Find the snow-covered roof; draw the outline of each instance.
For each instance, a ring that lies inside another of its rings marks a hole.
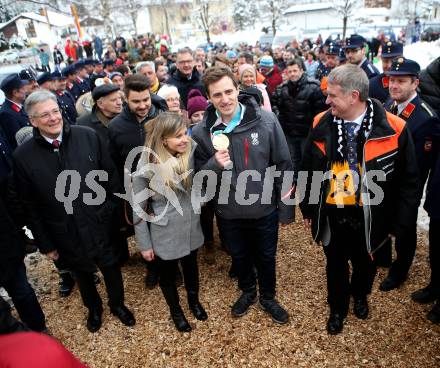
[[[283,13],[286,14],[292,13],[307,12],[319,10],[323,10],[328,9],[333,7],[332,3],[328,2],[323,2],[321,3],[314,3],[295,5],[290,7]]]
[[[49,21],[52,26],[59,27],[65,27],[69,25],[73,25],[73,17],[65,15],[61,13],[56,13],[48,10],[48,15]],[[31,12],[23,12],[14,17],[7,22],[1,24],[0,29],[1,29],[10,24],[21,18],[25,18],[37,21],[43,23],[48,23],[47,18],[39,14]]]

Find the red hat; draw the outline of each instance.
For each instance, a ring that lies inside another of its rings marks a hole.
[[[190,119],[192,115],[196,112],[201,111],[205,111],[207,108],[208,104],[207,100],[201,93],[198,89],[193,89],[189,92],[188,97],[187,108],[188,112],[188,116]]]

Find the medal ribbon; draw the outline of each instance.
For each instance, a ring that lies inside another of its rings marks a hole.
[[[225,129],[221,130],[217,130],[213,132],[212,130],[214,127],[213,125],[210,129],[211,136],[215,136],[220,134],[229,133],[233,131],[239,123],[241,119],[241,115],[242,111],[241,105],[239,103],[237,111]],[[220,118],[220,114],[216,110],[216,114],[218,118]]]

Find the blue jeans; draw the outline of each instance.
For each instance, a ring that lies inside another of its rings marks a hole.
[[[275,296],[276,274],[276,255],[278,236],[278,212],[275,211],[269,215],[258,219],[228,219],[217,217],[218,221],[219,229],[223,239],[229,250],[238,275],[238,282],[239,286],[242,291],[253,291],[256,287],[256,276],[253,268],[254,264],[257,270],[260,295],[263,299],[273,299]]]
[[[298,172],[300,169],[304,151],[305,147],[306,139],[308,137],[296,136],[291,136],[286,134],[286,138],[288,145],[291,157],[295,178],[299,177],[298,176]]]
[[[27,279],[25,264],[22,262],[15,270],[15,272],[1,281],[1,284],[8,293],[12,300],[21,320],[31,329],[35,331],[41,331],[46,328],[45,321],[45,317],[34,291],[29,283]]]

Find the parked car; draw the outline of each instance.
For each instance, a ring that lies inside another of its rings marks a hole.
[[[0,54],[0,61],[3,63],[11,63],[16,62],[19,60],[19,56],[17,51],[15,50],[8,50],[1,53]]]
[[[421,35],[421,40],[431,42],[429,41],[434,41],[440,38],[440,26],[430,26],[423,31]]]
[[[39,74],[35,72],[35,67],[29,64],[16,64],[14,65],[4,65],[0,66],[0,84],[7,75],[14,73],[20,73],[21,70],[26,69],[30,69],[34,71],[35,75]],[[0,106],[2,105],[5,99],[5,98],[4,94],[2,90],[0,90]]]

